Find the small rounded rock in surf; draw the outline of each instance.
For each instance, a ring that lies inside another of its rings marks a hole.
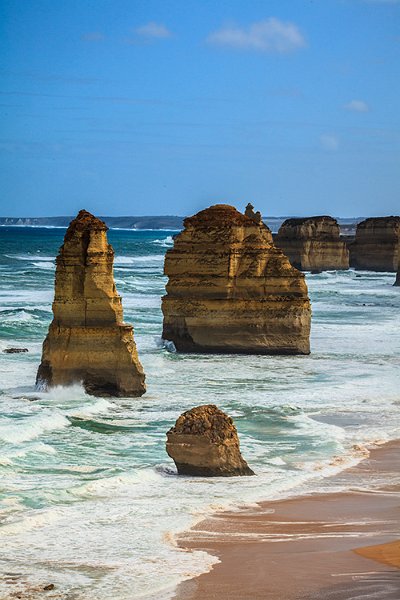
[[[232,419],[214,405],[202,405],[185,412],[178,418],[174,426],[167,433],[166,452],[174,460],[179,475],[187,475],[209,477],[219,477],[255,475],[241,455],[238,434]]]

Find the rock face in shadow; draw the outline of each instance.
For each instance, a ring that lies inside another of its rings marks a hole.
[[[271,231],[262,223],[258,223],[228,205],[215,205],[184,220],[184,230],[174,239],[174,247],[167,252],[164,271],[169,278],[162,306],[164,316],[163,329],[163,339],[172,341],[178,351],[189,352],[274,354],[308,354],[310,350],[309,340],[311,311],[304,275],[291,266],[284,253],[273,245]]]
[[[394,284],[394,286],[400,286],[400,256],[399,258],[399,264],[397,273],[396,280]]]
[[[45,389],[57,385],[70,385],[81,381],[87,392],[94,395],[121,396],[141,396],[145,391],[145,376],[136,351],[132,326],[124,323],[121,299],[116,290],[113,275],[114,252],[107,240],[107,225],[83,209],[70,224],[56,260],[55,295],[53,306],[54,317],[43,345],[42,361],[37,372],[37,385]]]
[[[174,426],[167,433],[166,449],[168,454],[174,461],[179,475],[210,476],[224,476],[255,475],[241,455],[237,431],[232,419],[214,405],[205,405],[197,407],[185,412],[179,417]]]
[[[275,240],[276,245],[281,248],[288,257],[292,265],[301,270],[319,271],[330,270],[345,270],[349,268],[349,252],[344,241],[340,239],[340,229],[336,219],[328,216],[315,216],[317,217],[287,219],[281,226]]]
[[[369,218],[359,223],[357,227],[355,241],[349,245],[350,253],[350,265],[356,269],[386,272],[396,272],[398,268],[400,239],[400,216],[392,216],[388,217]]]

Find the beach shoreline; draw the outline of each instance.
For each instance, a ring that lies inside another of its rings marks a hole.
[[[179,546],[186,550],[203,550],[220,559],[210,571],[180,584],[176,591],[175,600],[233,599],[238,600],[291,600],[303,598],[309,600],[349,600],[355,597],[397,600],[400,590],[399,554],[400,484],[390,482],[400,471],[400,439],[372,449],[369,456],[357,465],[327,479],[344,487],[349,491],[320,493],[281,500],[262,502],[255,508],[219,513],[201,522],[178,539]]]

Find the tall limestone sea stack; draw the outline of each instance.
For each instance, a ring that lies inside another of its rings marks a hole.
[[[70,224],[56,260],[55,295],[53,306],[54,317],[43,345],[42,360],[37,373],[37,385],[44,388],[81,382],[89,394],[104,396],[141,396],[145,391],[145,376],[136,351],[132,326],[124,323],[121,298],[117,293],[113,277],[114,252],[107,240],[107,225],[87,211],[82,210]]]
[[[356,269],[387,272],[397,272],[399,260],[400,234],[400,216],[390,216],[388,217],[369,218],[358,224],[357,228],[355,241],[349,246],[350,252],[350,265]]]
[[[273,354],[308,354],[310,350],[309,340],[311,311],[304,275],[291,266],[286,256],[273,244],[271,232],[264,224],[240,213],[232,206],[220,204],[201,211],[192,217],[185,219],[183,231],[175,237],[174,247],[166,253],[164,272],[169,278],[162,304],[164,318],[163,329],[163,338],[174,342],[177,351],[190,352]]]
[[[301,270],[319,271],[328,270],[345,270],[349,268],[349,252],[344,241],[340,239],[340,229],[336,219],[329,216],[317,216],[315,217],[287,219],[281,226],[275,240],[276,245],[281,248],[288,257],[292,265]]]

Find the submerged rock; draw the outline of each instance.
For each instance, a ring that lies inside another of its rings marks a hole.
[[[168,431],[166,447],[167,453],[175,462],[178,474],[183,475],[208,476],[226,476],[255,475],[241,455],[237,431],[232,419],[214,405],[203,405],[185,412],[179,417],[174,426]]]
[[[288,257],[293,266],[302,270],[308,270],[319,273],[325,270],[345,270],[349,268],[349,252],[344,241],[340,239],[340,229],[336,219],[329,216],[318,216],[314,217],[286,219],[281,226],[275,240],[276,245],[281,248]]]
[[[86,211],[82,210],[70,224],[56,260],[55,295],[53,306],[54,317],[43,345],[42,361],[37,372],[37,386],[45,388],[58,385],[68,385],[81,381],[87,392],[96,395],[119,396],[141,396],[145,391],[145,376],[136,351],[132,326],[124,323],[121,299],[116,290],[113,275],[114,252],[107,240],[107,225]]]
[[[28,349],[26,348],[17,348],[11,347],[13,348],[7,348],[3,350],[3,352],[9,354],[24,353],[28,352]]]
[[[397,272],[400,255],[399,253],[400,241],[400,216],[389,216],[391,217],[368,218],[357,225],[355,241],[349,245],[350,253],[350,265],[356,269],[363,270]]]
[[[55,589],[55,585],[51,583],[52,584],[45,585],[43,588],[44,591],[50,591]]]
[[[309,341],[311,311],[304,275],[290,265],[288,258],[273,244],[271,232],[263,223],[259,223],[228,205],[215,205],[184,220],[184,230],[174,238],[174,247],[166,253],[164,272],[169,278],[162,304],[163,316],[163,339],[172,341],[178,351],[189,352],[275,354],[308,354],[310,350]]]

